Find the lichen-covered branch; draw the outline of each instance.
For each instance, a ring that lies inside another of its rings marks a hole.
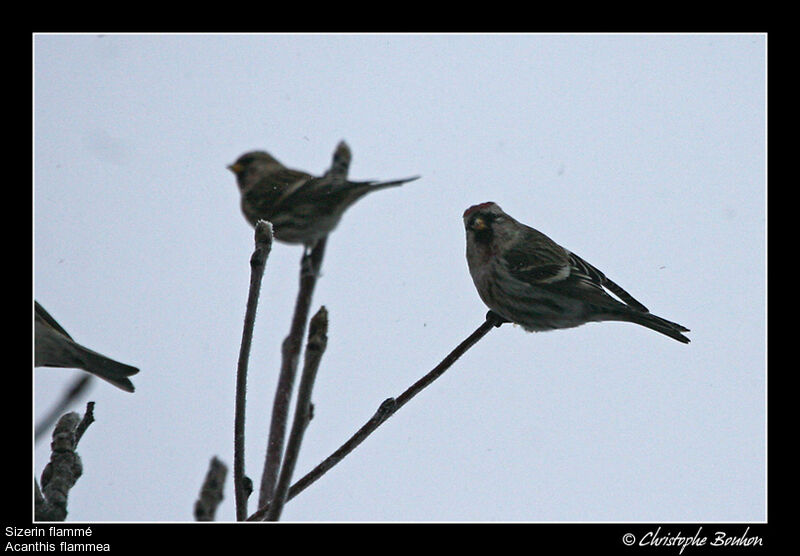
[[[225,478],[227,474],[227,466],[216,457],[213,457],[210,462],[209,467],[198,498],[194,507],[194,516],[196,521],[214,521],[217,508],[223,499],[223,490]]]
[[[76,452],[77,444],[88,426],[93,420],[93,402],[89,402],[83,419],[77,412],[71,412],[64,415],[57,422],[53,432],[51,446],[51,457],[44,469],[40,478],[41,484],[35,483],[35,493],[34,515],[36,521],[64,521],[67,515],[67,504],[69,492],[83,472],[81,460]]]

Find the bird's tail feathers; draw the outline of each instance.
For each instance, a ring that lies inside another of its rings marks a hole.
[[[631,311],[626,319],[666,335],[682,343],[690,343],[689,339],[680,332],[689,332],[689,329],[679,324],[667,320],[650,313],[639,312]]]
[[[89,349],[83,348],[81,355],[84,365],[84,370],[91,373],[128,392],[134,392],[134,385],[127,377],[131,376],[139,372],[138,368],[113,360]]]
[[[412,176],[412,177],[401,179],[388,181],[378,182],[369,182],[371,190],[397,186],[419,179],[422,176]]]

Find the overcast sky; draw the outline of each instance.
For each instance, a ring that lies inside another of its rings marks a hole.
[[[240,213],[238,189],[226,166],[247,150],[265,149],[290,167],[322,174],[341,138],[352,147],[352,179],[389,179],[421,174],[421,180],[369,196],[350,210],[330,240],[311,311],[325,304],[330,316],[329,341],[314,390],[315,411],[297,466],[297,479],[330,454],[371,416],[383,399],[401,393],[481,324],[486,311],[467,272],[462,212],[470,205],[491,200],[599,268],[655,313],[691,328],[688,346],[629,322],[590,324],[575,329],[531,334],[509,324],[492,331],[435,383],[399,411],[350,456],[284,508],[286,521],[758,521],[766,519],[765,420],[765,137],[766,37],[762,35],[382,35],[35,35],[34,125],[35,297],[78,342],[139,368],[133,396],[97,380],[87,398],[96,401],[95,420],[78,446],[85,472],[69,495],[70,521],[188,521],[210,458],[215,454],[232,468],[235,373],[247,292],[254,233]],[[246,439],[246,472],[259,484],[280,357],[296,294],[300,247],[276,244],[267,263],[250,361]],[[36,369],[35,416],[44,414],[79,371]],[[232,478],[229,474],[218,519],[234,520]],[[37,478],[47,460],[47,440],[35,447]]]

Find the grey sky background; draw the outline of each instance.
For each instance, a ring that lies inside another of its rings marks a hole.
[[[321,174],[341,138],[353,148],[352,179],[389,179],[421,174],[419,181],[369,196],[350,210],[331,237],[311,310],[325,304],[330,314],[329,342],[314,390],[315,417],[308,429],[295,476],[299,478],[326,457],[366,421],[385,398],[400,394],[481,324],[486,311],[466,270],[463,209],[490,200],[598,267],[657,314],[691,328],[689,346],[629,323],[588,324],[577,329],[531,334],[509,324],[493,331],[332,471],[286,506],[286,521],[758,521],[766,519],[765,402],[765,135],[766,37],[762,35],[381,35],[86,35],[35,35],[34,124],[35,297],[78,342],[141,369],[133,396],[97,380],[90,393],[97,419],[79,444],[85,472],[69,496],[70,521],[188,521],[210,458],[216,455],[232,467],[235,372],[248,285],[253,232],[240,213],[238,190],[226,166],[247,150],[265,149],[288,166]],[[294,304],[301,247],[275,244],[266,269],[250,361],[245,466],[258,487],[283,340]],[[36,369],[35,417],[47,410],[77,371]],[[234,519],[232,477],[229,473],[218,519]],[[47,440],[35,447],[37,477],[47,460]]]

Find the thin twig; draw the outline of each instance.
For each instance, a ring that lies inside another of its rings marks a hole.
[[[73,402],[80,397],[91,383],[93,379],[93,375],[86,373],[82,373],[67,387],[58,403],[35,425],[35,443],[49,430],[51,426],[56,420]]]
[[[89,401],[86,406],[86,410],[83,417],[76,427],[75,432],[75,445],[79,442],[89,425],[95,421],[93,412],[95,404],[95,402]]]
[[[415,396],[452,366],[455,362],[459,358],[494,327],[499,327],[504,321],[490,311],[486,316],[486,320],[468,337],[455,348],[435,367],[397,397],[384,400],[375,413],[363,426],[332,454],[294,484],[289,490],[287,496],[287,501],[293,498],[312,484],[350,453],[384,422]],[[262,520],[269,511],[269,505],[265,505],[249,517],[248,521]]]
[[[305,430],[311,418],[311,397],[314,383],[319,365],[327,344],[328,316],[327,311],[324,306],[309,321],[309,335],[305,355],[304,367],[300,379],[294,419],[287,444],[276,489],[266,521],[278,521],[286,500],[292,475],[296,464]]]
[[[264,506],[273,497],[283,457],[284,443],[292,390],[314,289],[321,267],[327,241],[327,236],[320,239],[310,251],[306,245],[301,261],[300,284],[289,334],[285,339],[282,346],[282,363],[274,400],[264,467],[259,494],[259,506]],[[325,178],[337,182],[346,180],[351,159],[350,149],[345,142],[341,141],[334,151],[330,168],[325,174]]]
[[[244,454],[245,412],[247,371],[254,324],[260,289],[266,262],[271,249],[273,239],[271,223],[260,219],[255,226],[255,248],[250,260],[251,271],[250,284],[237,370],[235,407],[234,440],[234,488],[236,511],[236,517],[238,521],[245,520],[247,513],[247,495],[245,487]]]
[[[227,466],[216,457],[212,457],[209,467],[198,498],[194,507],[194,515],[196,521],[214,521],[216,511],[218,506],[223,499],[223,490],[225,478],[227,474]]]

